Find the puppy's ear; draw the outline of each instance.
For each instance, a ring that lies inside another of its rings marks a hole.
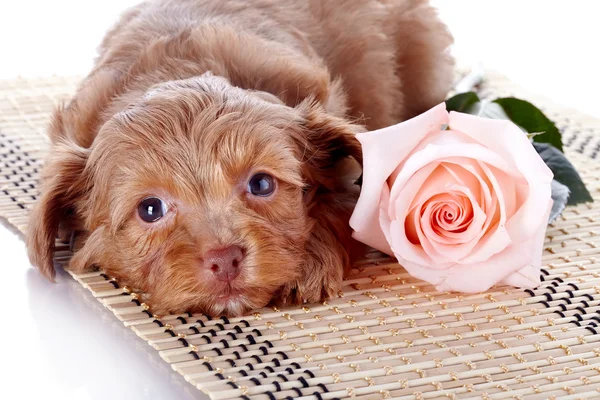
[[[352,124],[344,119],[331,116],[320,105],[310,102],[304,102],[297,108],[301,115],[302,127],[301,136],[296,138],[299,157],[302,163],[302,172],[305,185],[304,199],[309,217],[314,223],[306,248],[309,255],[303,263],[304,276],[311,277],[300,284],[297,290],[304,300],[315,301],[334,295],[340,287],[343,273],[348,271],[355,256],[353,252],[356,246],[351,237],[351,230],[348,222],[358,196],[358,186],[353,184],[359,174],[362,161],[361,145],[354,135],[365,130],[361,126]]]
[[[313,101],[307,100],[297,107],[301,115],[303,131],[298,141],[301,149],[303,149],[303,160],[314,173],[322,173],[335,167],[342,159],[351,157],[362,166],[362,152],[360,144],[356,138],[356,134],[366,130],[363,126],[354,124],[344,119],[328,114],[323,107]]]
[[[65,141],[59,141],[53,145],[49,155],[45,162],[41,182],[41,195],[30,215],[29,225],[26,240],[30,262],[39,268],[43,275],[53,280],[55,273],[53,261],[54,248],[58,230],[59,223],[69,218],[84,194],[86,182],[84,175],[84,170],[89,150]]]

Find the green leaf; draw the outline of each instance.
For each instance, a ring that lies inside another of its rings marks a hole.
[[[482,100],[474,103],[465,110],[464,109],[464,113],[472,115],[479,117],[491,119],[510,120],[509,116],[505,113],[503,108],[499,104],[492,102],[488,100]],[[528,133],[525,129],[517,125],[524,133]]]
[[[563,152],[562,138],[560,133],[553,122],[545,116],[543,112],[529,102],[520,99],[509,97],[511,98],[500,98],[493,101],[500,105],[510,120],[530,133],[544,133],[533,136],[533,141],[539,143],[548,143]]]
[[[488,100],[479,100],[475,94],[471,92],[465,93],[455,96],[446,102],[452,102],[452,107],[457,107],[461,110],[452,110],[447,106],[448,111],[456,111],[484,118],[495,119],[510,120],[509,116],[508,116],[500,105]],[[518,127],[526,133],[528,133],[523,127]],[[463,95],[467,95],[469,96],[459,97]],[[531,135],[539,134],[539,132]],[[471,96],[472,93],[475,97]]]
[[[511,120],[508,116],[504,111],[502,107],[498,104],[484,100],[476,103],[467,109],[466,113],[476,116],[485,118],[494,119]]]
[[[446,100],[446,107],[448,111],[464,112],[475,104],[479,102],[480,100],[478,96],[475,92],[467,92],[458,94]]]
[[[554,179],[560,183],[568,187],[571,193],[567,205],[573,205],[580,203],[593,201],[593,199],[576,170],[563,153],[548,143],[534,143],[534,146],[539,155],[554,174]]]

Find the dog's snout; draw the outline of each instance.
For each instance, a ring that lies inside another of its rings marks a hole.
[[[205,268],[210,269],[218,280],[229,282],[233,280],[239,275],[241,268],[241,264],[244,257],[243,250],[238,246],[230,246],[226,248],[211,250],[205,253],[204,258],[204,264]]]

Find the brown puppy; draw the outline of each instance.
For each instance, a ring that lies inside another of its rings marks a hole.
[[[452,62],[446,52],[452,38],[425,0],[220,0],[162,0],[145,2],[128,11],[104,39],[96,67],[82,83],[70,105],[56,110],[49,132],[53,144],[42,175],[42,196],[32,215],[28,240],[30,259],[48,277],[54,276],[53,251],[59,224],[84,232],[84,242],[69,264],[76,271],[97,264],[127,285],[147,293],[155,312],[200,311],[211,314],[236,314],[265,305],[273,299],[284,304],[322,300],[339,290],[344,270],[350,266],[352,244],[348,222],[357,195],[346,167],[350,157],[361,162],[360,147],[353,135],[359,130],[381,128],[420,113],[443,100],[452,80]]]

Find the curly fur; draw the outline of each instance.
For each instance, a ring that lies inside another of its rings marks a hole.
[[[358,247],[352,240],[348,220],[358,194],[348,171],[361,162],[360,146],[353,135],[363,130],[384,127],[420,113],[443,100],[450,85],[452,62],[446,51],[452,38],[425,0],[381,0],[305,1],[283,0],[162,0],[145,2],[126,12],[101,43],[98,61],[69,104],[56,110],[48,131],[53,145],[42,174],[42,195],[32,214],[28,239],[30,260],[49,278],[54,277],[53,250],[59,226],[84,232],[84,239],[69,266],[77,271],[95,264],[132,287],[148,293],[155,312],[201,311],[210,314],[239,314],[273,301],[286,304],[321,300],[336,293]],[[210,271],[202,267],[202,257],[209,249],[237,244],[247,252],[238,278],[229,283],[216,282]],[[137,204],[148,195],[157,195],[169,204],[169,213],[156,223],[146,224],[137,217]],[[244,192],[248,180],[255,172],[268,172],[277,179],[277,190],[270,198],[256,198]]]

